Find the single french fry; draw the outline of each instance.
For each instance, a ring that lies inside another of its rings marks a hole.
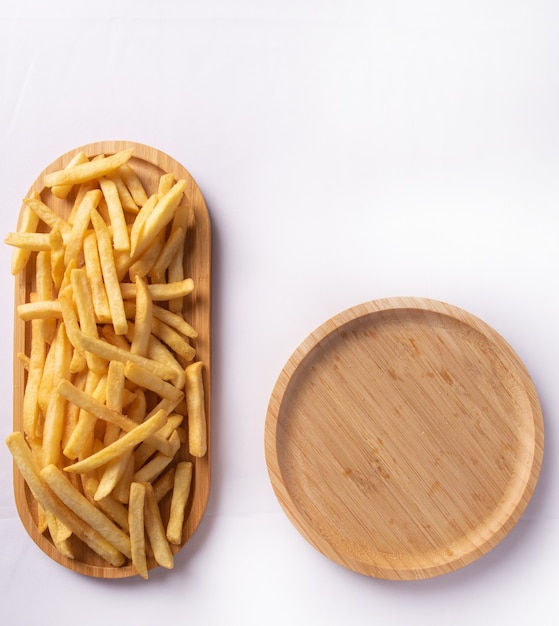
[[[98,189],[94,189],[87,192],[84,196],[82,201],[78,207],[73,218],[72,228],[66,240],[66,245],[64,261],[67,267],[72,260],[77,260],[82,250],[83,244],[87,229],[91,219],[91,212],[96,209],[102,197],[102,192]]]
[[[107,206],[111,227],[112,225],[113,245],[115,250],[122,251],[128,251],[130,248],[130,242],[127,224],[117,187],[113,180],[106,178],[101,178],[99,181]]]
[[[74,373],[83,371],[87,365],[87,360],[84,351],[79,347],[77,338],[79,334],[80,330],[77,313],[74,305],[73,290],[71,284],[59,292],[58,299],[61,308],[62,318],[64,321],[68,338],[74,349],[70,371]]]
[[[61,286],[65,271],[64,257],[65,255],[65,246],[63,237],[61,231],[55,228],[49,234],[51,274],[54,285],[58,288]]]
[[[130,163],[126,163],[120,167],[118,171],[124,183],[128,189],[135,203],[138,207],[142,207],[147,201],[148,197],[143,185],[135,171],[131,166]]]
[[[177,464],[175,472],[169,519],[166,530],[167,541],[172,544],[179,545],[181,542],[184,524],[186,506],[190,492],[192,479],[193,467],[193,463],[184,461]]]
[[[205,399],[203,379],[203,364],[200,360],[186,367],[185,373],[186,375],[185,392],[188,416],[188,430],[189,450],[191,455],[197,457],[203,457],[207,451],[207,433],[205,409]]]
[[[18,229],[18,233],[31,233],[36,232],[39,221],[39,217],[24,204],[22,207],[20,214],[20,221]],[[31,250],[20,248],[15,248],[12,254],[11,272],[14,276],[20,273],[26,266],[31,254]],[[35,192],[34,197],[40,197]]]
[[[103,279],[102,271],[99,256],[96,233],[93,231],[86,235],[83,244],[85,269],[90,287],[93,300],[93,306],[98,323],[106,323],[111,321],[111,316],[108,299]]]
[[[194,282],[192,278],[187,278],[176,283],[172,283],[150,284],[148,287],[152,300],[157,301],[169,300],[173,298],[189,295],[194,290]],[[122,298],[126,300],[135,299],[136,295],[136,287],[135,283],[120,283]]]
[[[178,282],[184,279],[184,245],[178,249],[176,254],[171,259],[167,271],[167,282]],[[186,202],[182,202],[177,209],[173,218],[171,230],[171,237],[176,230],[182,230],[186,233],[189,211],[189,207]],[[183,297],[179,296],[170,300],[168,307],[171,312],[180,313],[183,309]]]
[[[24,431],[30,438],[34,438],[38,436],[37,427],[39,419],[39,413],[38,394],[47,352],[47,346],[38,328],[41,322],[40,320],[32,321],[30,357],[27,381],[24,394],[22,411],[23,415],[23,425]]]
[[[106,398],[106,404],[107,408],[114,411],[119,414],[123,412],[125,393],[125,386],[124,363],[117,361],[110,361],[108,368]],[[117,439],[120,433],[120,427],[115,424],[107,424],[104,441],[104,445],[108,445]]]
[[[16,431],[7,436],[6,443],[22,476],[34,497],[43,509],[52,513],[80,539],[113,566],[118,567],[124,563],[124,556],[108,541],[86,523],[60,500],[41,477],[39,468],[21,432]]]
[[[100,262],[108,298],[110,311],[113,325],[116,333],[120,335],[125,334],[127,330],[127,321],[124,309],[123,301],[112,250],[112,246],[110,234],[107,226],[96,210],[91,211],[91,218],[97,237]]]
[[[165,173],[161,175],[159,180],[157,193],[159,197],[161,197],[171,190],[175,182],[175,178],[174,174],[170,173]]]
[[[166,281],[166,271],[175,256],[180,255],[182,260],[181,250],[184,248],[185,240],[185,231],[179,228],[171,232],[161,249],[156,259],[148,273],[154,283],[161,283]]]
[[[75,556],[68,540],[72,534],[69,528],[59,521],[51,512],[46,514],[46,520],[50,536],[56,548],[66,557],[74,560]]]
[[[150,418],[130,431],[125,434],[116,441],[101,450],[82,460],[65,467],[65,471],[72,472],[83,473],[91,471],[106,464],[114,458],[133,448],[162,427],[166,420],[167,414],[165,410],[161,409]]]
[[[34,319],[58,319],[62,318],[62,312],[60,302],[57,300],[39,300],[35,302],[29,302],[18,305],[17,308],[18,315],[22,320],[27,321]]]
[[[130,486],[130,491],[128,511],[129,511],[128,520],[131,547],[132,563],[138,572],[144,579],[148,579],[148,572],[146,552],[144,518],[146,489],[144,484],[138,483],[132,483]]]
[[[128,161],[132,155],[133,149],[118,152],[111,156],[103,157],[50,173],[46,174],[44,178],[44,183],[46,187],[52,187],[62,185],[73,185],[90,181],[106,175],[113,171]]]
[[[44,422],[42,449],[42,464],[58,463],[62,453],[62,438],[64,430],[64,424],[66,403],[65,399],[55,392],[50,398]],[[56,338],[54,365],[54,380],[64,380],[69,376],[73,350],[67,336],[64,323],[61,323],[58,327]]]
[[[153,391],[160,397],[179,402],[184,396],[183,391],[179,389],[172,384],[165,381],[155,374],[133,362],[130,361],[125,364],[125,375],[128,380],[146,389]]]
[[[158,503],[170,492],[173,487],[174,482],[175,468],[173,465],[168,470],[161,475],[153,484],[154,494],[155,498]]]
[[[5,242],[6,244],[29,252],[34,251],[50,250],[49,233],[27,232],[13,232],[6,235]]]
[[[173,555],[166,537],[165,531],[160,512],[151,483],[144,483],[146,491],[145,500],[145,528],[154,557],[156,562],[163,567],[171,570],[174,566],[174,562]]]
[[[151,328],[153,313],[153,305],[150,293],[146,282],[141,278],[136,278],[136,292],[135,315],[133,337],[130,350],[133,354],[138,354],[143,356],[147,355],[151,332]]]

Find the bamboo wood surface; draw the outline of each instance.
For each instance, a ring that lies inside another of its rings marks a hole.
[[[67,200],[58,200],[43,183],[46,174],[63,168],[77,151],[82,150],[90,157],[100,154],[108,155],[131,147],[135,151],[129,162],[137,173],[149,194],[156,191],[161,173],[173,173],[177,179],[187,180],[186,194],[191,206],[185,254],[185,275],[194,279],[195,291],[184,299],[184,317],[198,330],[198,336],[192,343],[196,349],[197,359],[204,362],[205,403],[208,432],[208,453],[202,458],[190,458],[184,444],[174,460],[190,460],[194,463],[192,493],[187,506],[185,524],[181,544],[172,548],[175,554],[186,544],[200,523],[208,501],[210,485],[211,436],[211,344],[210,340],[211,308],[211,228],[210,217],[203,197],[194,179],[183,166],[167,154],[146,145],[127,141],[102,141],[79,147],[59,157],[42,172],[31,187],[29,193],[36,191],[60,216],[67,217],[73,200],[72,194]],[[37,527],[37,513],[34,501],[18,470],[14,465],[14,494],[19,515],[28,533],[38,546],[51,558],[67,568],[89,576],[104,578],[120,578],[136,575],[136,570],[129,563],[120,568],[109,566],[92,551],[81,543],[74,546],[76,559],[69,559],[60,554],[47,536],[39,533]],[[31,324],[22,322],[14,311],[14,390],[13,429],[23,431],[22,414],[25,372],[17,354],[29,349]],[[34,264],[15,278],[15,307],[29,300],[29,295],[34,288]],[[163,505],[164,515],[168,514],[170,494]],[[156,565],[152,558],[148,564],[150,569]]]
[[[497,332],[471,314],[449,304],[421,298],[390,298],[362,304],[337,315],[310,334],[287,362],[278,379],[269,402],[265,428],[265,448],[268,471],[276,495],[290,521],[314,547],[336,563],[367,576],[397,580],[422,579],[450,572],[477,560],[503,539],[522,515],[534,491],[542,462],[544,435],[541,409],[533,382],[518,356]]]

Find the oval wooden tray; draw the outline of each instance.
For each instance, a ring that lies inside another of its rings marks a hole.
[[[185,275],[192,277],[196,286],[195,290],[185,301],[185,317],[198,330],[199,336],[193,343],[197,352],[197,359],[205,362],[205,397],[208,426],[208,452],[204,458],[190,458],[184,448],[177,454],[177,460],[190,460],[194,463],[192,493],[186,513],[187,517],[181,545],[172,547],[174,553],[178,552],[190,538],[200,523],[208,501],[210,485],[211,419],[210,407],[211,391],[210,310],[211,302],[211,228],[210,217],[201,191],[188,171],[179,163],[167,154],[146,145],[127,141],[102,141],[79,147],[59,157],[40,174],[29,190],[39,192],[42,198],[64,218],[70,213],[72,195],[68,200],[58,200],[44,185],[44,174],[61,169],[66,165],[72,155],[81,150],[91,157],[101,153],[108,155],[124,149],[133,148],[135,153],[129,162],[137,173],[149,194],[156,191],[160,175],[167,172],[187,181],[187,189],[185,193],[189,196],[192,208],[188,228],[188,245],[185,255]],[[109,566],[92,551],[81,544],[76,547],[76,557],[73,561],[60,554],[47,536],[38,532],[35,502],[16,467],[14,465],[14,494],[19,515],[28,533],[38,546],[50,557],[67,568],[89,576],[104,578],[120,578],[135,575],[137,571],[130,564],[119,568]],[[25,371],[17,355],[30,345],[30,326],[21,321],[15,312],[14,317],[14,398],[13,429],[23,431],[22,413]],[[15,307],[29,299],[29,294],[34,288],[34,271],[24,271],[15,278]],[[147,565],[150,569],[156,566],[152,559]]]
[[[317,549],[337,563],[362,574],[385,579],[420,579],[451,572],[477,559],[497,544],[512,528],[528,504],[537,481],[543,456],[543,421],[536,390],[523,364],[503,338],[478,318],[451,305],[426,299],[396,298],[370,302],[342,312],[315,330],[290,357],[279,377],[270,399],[265,426],[265,453],[270,479],[281,506],[298,531]]]

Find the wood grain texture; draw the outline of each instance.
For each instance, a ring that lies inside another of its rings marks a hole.
[[[195,290],[185,301],[184,317],[198,330],[199,336],[192,342],[196,349],[197,359],[204,362],[205,406],[208,425],[208,452],[204,458],[191,458],[183,445],[175,461],[190,460],[194,463],[192,494],[186,511],[187,515],[181,545],[173,547],[174,553],[178,552],[190,538],[200,523],[208,501],[210,485],[211,439],[211,230],[210,216],[203,197],[194,179],[184,167],[170,156],[154,148],[137,143],[125,141],[103,141],[79,147],[59,157],[40,174],[29,190],[39,192],[43,200],[65,218],[70,212],[72,196],[67,200],[58,200],[44,185],[44,174],[63,168],[73,154],[82,149],[90,158],[100,153],[107,155],[129,148],[134,148],[134,154],[129,162],[136,171],[149,194],[156,191],[160,175],[167,172],[187,181],[186,195],[189,199],[191,207],[185,255],[185,275],[194,278]],[[135,575],[136,571],[130,564],[119,568],[109,566],[93,552],[81,544],[75,546],[76,559],[72,560],[60,555],[47,536],[41,535],[37,529],[37,517],[35,503],[20,474],[14,465],[14,493],[19,516],[32,539],[50,557],[67,568],[89,576],[104,578],[120,578]],[[22,413],[25,373],[17,354],[28,350],[30,342],[30,324],[22,322],[14,312],[14,401],[13,424],[14,430],[23,430]],[[34,265],[30,264],[27,269],[15,278],[15,307],[28,300],[30,292],[34,290]],[[150,569],[156,566],[153,559],[148,564]],[[170,495],[163,506],[168,510]]]
[[[528,505],[537,481],[542,461],[544,437],[542,414],[535,387],[522,362],[501,336],[481,320],[454,306],[433,300],[413,298],[391,298],[366,303],[339,314],[314,331],[290,357],[278,379],[270,399],[265,426],[265,451],[270,480],[281,506],[298,531],[319,551],[340,565],[369,576],[397,580],[421,579],[447,573],[473,562],[495,546],[511,529]]]

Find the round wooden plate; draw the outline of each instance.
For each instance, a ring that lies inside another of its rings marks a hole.
[[[485,554],[509,532],[527,506],[537,482],[543,455],[543,421],[538,397],[530,377],[519,358],[499,334],[478,318],[449,304],[418,298],[394,298],[369,302],[342,312],[315,330],[291,356],[280,375],[271,396],[265,424],[265,452],[270,479],[281,506],[296,528],[315,548],[340,565],[372,577],[400,580],[419,579],[447,573],[466,565]]]
[[[73,193],[65,200],[58,200],[44,184],[45,174],[64,168],[73,154],[82,150],[90,157],[100,154],[108,155],[133,147],[134,152],[130,162],[150,195],[156,191],[160,176],[164,173],[173,173],[177,179],[183,178],[188,182],[185,195],[189,198],[191,209],[188,227],[188,244],[185,253],[185,275],[192,277],[196,286],[195,291],[185,301],[184,315],[197,330],[200,336],[193,342],[199,359],[205,363],[205,397],[208,426],[208,452],[204,458],[190,458],[184,447],[177,455],[177,460],[188,459],[194,463],[192,495],[189,501],[181,545],[172,548],[175,553],[183,547],[199,525],[208,501],[210,484],[210,444],[211,352],[210,348],[211,298],[211,225],[208,210],[199,188],[189,172],[172,157],[152,147],[130,141],[102,141],[78,147],[55,160],[37,178],[28,192],[37,191],[45,202],[63,217],[68,217],[74,197]],[[66,558],[56,549],[48,536],[38,531],[36,504],[20,473],[14,465],[14,490],[17,509],[24,526],[35,543],[51,558],[66,567],[86,575],[102,578],[120,578],[136,575],[136,569],[130,564],[119,567],[109,566],[91,550],[79,542],[74,548],[76,559]],[[22,408],[26,371],[17,355],[26,351],[30,343],[30,323],[21,321],[16,311],[14,315],[14,401],[13,430],[23,431]],[[34,265],[29,264],[27,269],[18,275],[15,282],[15,307],[29,300],[29,295],[35,288]],[[151,569],[157,565],[152,557],[147,566]]]

